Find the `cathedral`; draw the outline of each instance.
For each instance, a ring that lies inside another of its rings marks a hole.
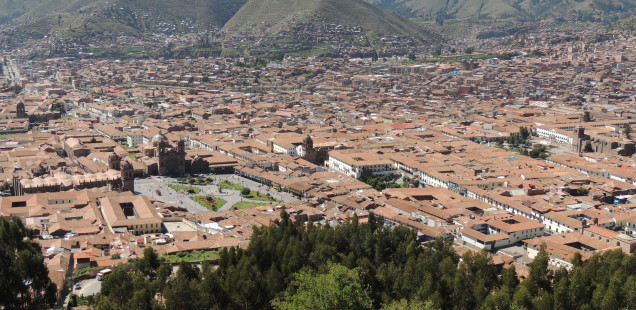
[[[185,175],[186,158],[185,141],[180,139],[177,143],[176,147],[172,146],[166,136],[160,133],[151,139],[151,148],[147,149],[146,154],[153,158],[157,166],[148,169],[148,175],[174,176],[181,176]]]

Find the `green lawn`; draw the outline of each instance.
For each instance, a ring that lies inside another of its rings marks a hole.
[[[7,137],[7,135],[5,134],[0,134],[0,139],[6,139]]]
[[[181,253],[166,255],[162,255],[161,258],[164,262],[168,263],[187,262],[194,262],[198,261],[218,259],[220,256],[218,251],[214,250],[210,250],[208,251],[179,252]]]
[[[178,192],[193,194],[197,194],[200,193],[200,189],[196,187],[192,186],[188,186],[176,184],[171,184],[168,186]]]
[[[229,181],[224,181],[219,184],[219,185],[221,188],[234,190],[239,190],[239,191],[244,189],[247,188],[243,186]]]
[[[269,198],[266,194],[265,194],[255,191],[251,191],[249,195],[245,196],[241,196],[247,199],[253,200],[268,201],[266,202],[272,201],[279,202],[281,201],[277,200],[270,196]]]
[[[235,204],[229,209],[234,210],[236,210],[247,209],[265,205],[269,205],[271,203],[265,202],[239,202]]]
[[[212,200],[208,200],[206,196],[195,196],[197,197],[192,197],[192,199],[201,205],[212,211],[216,211],[224,205],[225,205],[226,201],[220,198],[216,197],[212,197]]]

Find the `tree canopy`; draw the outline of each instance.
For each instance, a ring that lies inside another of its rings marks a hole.
[[[0,217],[0,293],[0,309],[46,309],[52,307],[56,300],[56,285],[49,280],[47,268],[43,261],[40,245],[33,241],[35,232],[25,227],[21,221],[17,218],[6,219]]]
[[[528,277],[520,283],[515,267],[503,268],[494,265],[488,252],[469,252],[460,257],[452,248],[452,240],[446,239],[437,240],[426,246],[418,245],[414,231],[400,226],[390,227],[383,225],[383,219],[371,215],[363,225],[355,216],[346,224],[333,227],[327,225],[319,226],[292,221],[289,215],[283,212],[279,221],[267,227],[256,228],[248,249],[231,248],[222,250],[216,269],[205,262],[200,269],[183,262],[174,275],[169,266],[155,263],[147,261],[137,262],[129,273],[122,268],[105,277],[101,294],[97,298],[97,309],[376,309],[617,309],[636,307],[636,259],[620,250],[610,251],[597,255],[583,262],[580,255],[573,257],[574,266],[572,270],[548,268],[549,256],[543,248],[529,267]],[[143,260],[154,260],[156,256],[146,252]]]

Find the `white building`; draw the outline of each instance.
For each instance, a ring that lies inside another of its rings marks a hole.
[[[392,161],[377,153],[344,153],[337,151],[333,151],[329,153],[329,158],[326,164],[330,170],[344,174],[354,178],[358,178],[363,170],[367,169],[376,175],[387,174],[398,174],[398,172],[394,166]]]

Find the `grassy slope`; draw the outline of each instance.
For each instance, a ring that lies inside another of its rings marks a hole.
[[[418,16],[426,18],[434,18],[439,11],[458,19],[481,18],[502,18],[510,17],[518,19],[536,19],[571,11],[576,10],[590,10],[594,9],[602,11],[619,11],[636,7],[636,0],[520,0],[366,0],[396,12],[405,12],[412,16]]]
[[[137,25],[130,20],[130,12],[135,11],[142,15],[150,10],[152,14],[160,16],[160,21],[177,24],[186,19],[200,23],[213,25],[221,27],[236,13],[246,0],[114,0],[0,0],[0,23],[14,19],[26,21],[30,24],[40,26],[54,21],[54,28],[62,28],[57,26],[58,15],[64,19],[70,17],[78,20],[59,26],[72,27],[85,24],[94,24],[94,30],[99,31],[103,29],[107,31],[132,31]],[[107,19],[91,16],[91,12],[97,11],[107,6],[114,7],[115,16],[123,17],[118,20],[114,18]],[[121,7],[125,10],[117,10]]]
[[[427,38],[414,23],[387,11],[360,0],[249,0],[225,26],[223,30],[242,29],[240,30],[253,29],[257,31],[274,32],[296,21],[305,21],[309,18],[318,15],[328,23],[356,26],[362,26],[367,32],[379,35],[386,34],[407,35],[426,40]]]

